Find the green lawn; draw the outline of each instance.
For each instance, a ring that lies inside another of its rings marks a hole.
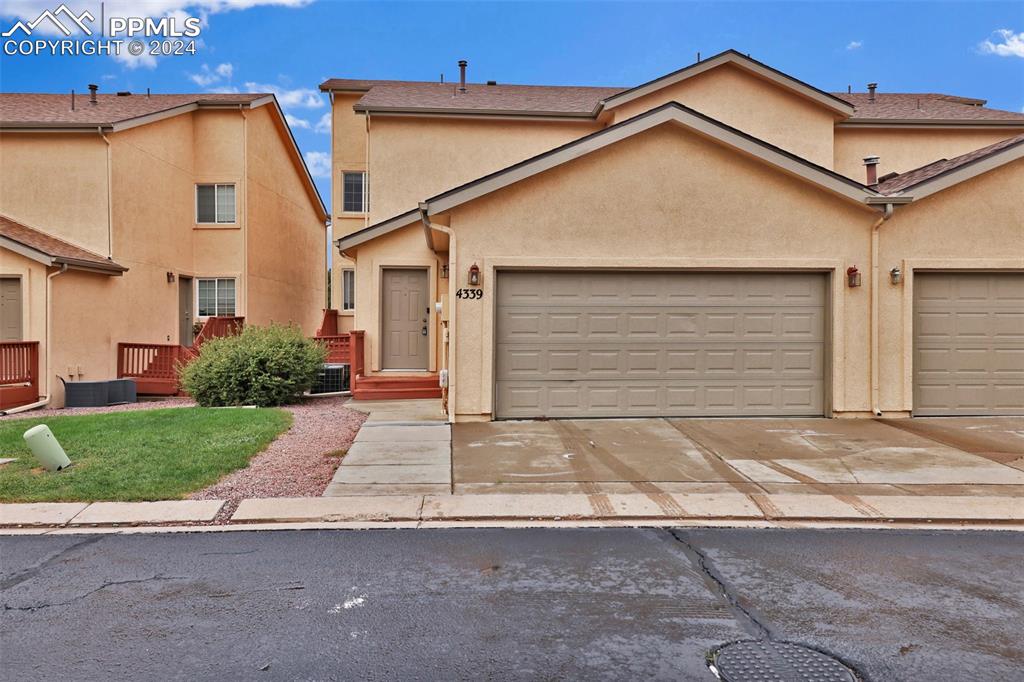
[[[0,466],[0,502],[86,501],[105,500],[128,501],[176,499],[214,483],[225,474],[243,467],[291,424],[291,414],[279,409],[229,409],[174,408],[100,414],[0,421],[0,457],[17,457],[19,461]],[[28,428],[46,422],[65,449],[74,466],[60,472],[50,473],[40,468],[21,436]]]

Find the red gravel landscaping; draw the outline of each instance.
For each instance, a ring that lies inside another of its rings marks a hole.
[[[221,499],[229,501],[218,515],[218,520],[229,518],[242,499],[258,497],[305,497],[320,496],[326,488],[345,453],[366,417],[364,413],[345,407],[346,398],[310,398],[300,404],[282,408],[293,414],[293,425],[264,451],[252,458],[248,467],[229,474],[213,485],[190,495],[190,499]]]

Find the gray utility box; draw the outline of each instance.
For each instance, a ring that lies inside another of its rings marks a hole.
[[[82,381],[64,382],[65,392],[65,407],[102,407],[119,404],[137,402],[136,386],[133,379],[115,379],[103,381]]]

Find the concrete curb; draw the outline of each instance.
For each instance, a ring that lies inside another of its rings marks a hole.
[[[521,523],[591,523],[611,525],[641,523],[716,523],[819,524],[896,523],[930,527],[940,524],[981,524],[999,527],[1024,526],[1024,502],[1020,497],[988,496],[863,496],[848,502],[828,495],[784,494],[750,496],[739,493],[704,494],[696,493],[638,493],[634,494],[413,495],[243,499],[229,522],[251,529],[253,524],[376,523],[388,527],[406,526],[425,527],[429,524],[492,523],[505,527]],[[105,527],[154,524],[211,523],[225,502],[183,500],[134,503],[90,503],[0,504],[0,525],[14,531],[26,528],[69,529],[86,525]]]

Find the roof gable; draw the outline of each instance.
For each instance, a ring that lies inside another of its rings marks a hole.
[[[129,269],[107,258],[36,229],[27,226],[8,217],[0,215],[0,245],[45,265],[65,265],[71,268],[113,275],[120,275]]]
[[[828,109],[843,118],[854,114],[854,106],[848,102],[753,59],[734,50],[728,50],[714,56],[606,98],[602,102],[602,110],[606,111],[657,91],[661,89],[725,65],[730,64],[770,81]]]
[[[809,182],[846,200],[865,205],[881,198],[877,192],[859,183],[724,124],[675,102],[670,102],[649,111],[554,149],[429,198],[418,208],[350,234],[338,240],[340,249],[350,248],[410,224],[423,213],[429,216],[445,212],[460,205],[660,125],[668,123],[681,125],[687,129],[775,167],[781,171]]]

